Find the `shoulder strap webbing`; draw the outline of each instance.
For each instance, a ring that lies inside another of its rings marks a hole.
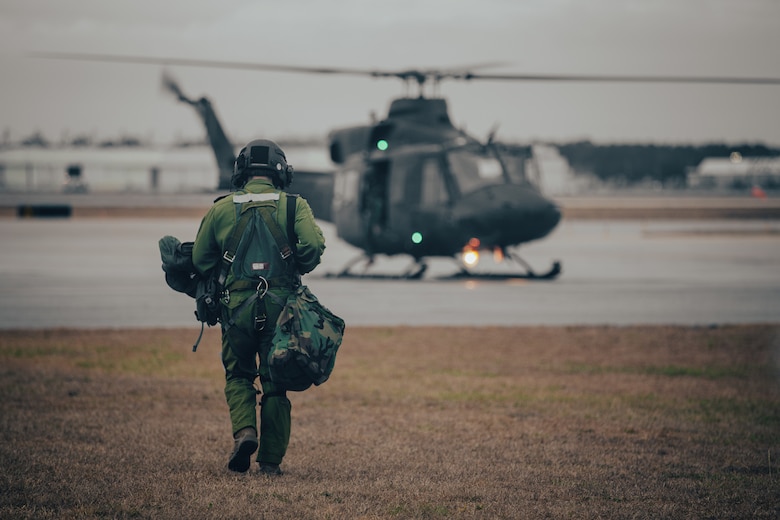
[[[242,213],[239,208],[240,217],[231,234],[226,244],[221,263],[219,275],[217,281],[221,290],[224,287],[227,275],[234,260],[237,248],[252,215],[250,211]]]
[[[282,257],[285,261],[292,260],[292,250],[283,232],[273,216],[270,208],[266,207],[260,207],[258,210],[266,225],[277,243]]]

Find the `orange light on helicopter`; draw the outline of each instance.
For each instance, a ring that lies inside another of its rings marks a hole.
[[[466,249],[462,254],[462,260],[464,264],[468,267],[472,267],[476,266],[479,260],[479,251],[471,249]]]
[[[467,244],[463,249],[461,257],[463,262],[466,267],[472,267],[476,266],[479,261],[479,254],[478,249],[481,243],[478,238],[471,238]]]
[[[495,247],[493,250],[493,257],[495,262],[497,263],[501,263],[504,259],[505,257],[503,249],[500,247]]]

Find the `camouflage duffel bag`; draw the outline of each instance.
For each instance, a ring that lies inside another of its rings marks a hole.
[[[271,349],[267,359],[271,380],[276,384],[288,390],[299,391],[309,388],[312,384],[319,385],[327,381],[334,367],[337,350],[341,344],[345,328],[345,322],[321,304],[306,286],[301,286],[287,299],[277,322]]]

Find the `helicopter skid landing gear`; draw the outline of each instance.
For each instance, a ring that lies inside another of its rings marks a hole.
[[[526,271],[519,273],[475,273],[468,271],[465,267],[461,266],[461,271],[451,276],[450,278],[461,279],[465,278],[472,279],[483,279],[506,280],[517,279],[540,280],[554,280],[561,272],[561,265],[560,261],[554,261],[552,265],[548,271],[540,274],[535,272],[527,262],[519,256],[508,251],[505,251],[505,257],[521,265]]]
[[[361,255],[350,261],[339,273],[327,273],[325,277],[332,278],[378,279],[399,280],[417,280],[422,278],[427,268],[427,264],[423,261],[418,259],[408,268],[401,274],[397,275],[376,273],[377,274],[370,274],[366,271],[374,264],[374,257],[370,255]],[[351,271],[352,267],[364,261],[365,265],[362,273],[355,273]]]

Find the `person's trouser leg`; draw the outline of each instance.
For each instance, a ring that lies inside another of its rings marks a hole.
[[[254,382],[257,372],[256,350],[257,346],[251,344],[253,339],[241,337],[240,331],[231,330],[223,336],[222,360],[225,370],[225,395],[229,410],[233,434],[246,427],[251,427],[257,430],[257,420],[256,413],[257,393]]]
[[[229,410],[233,434],[246,427],[251,427],[257,430],[256,405],[257,393],[252,381],[244,377],[238,376],[226,375],[225,395]]]
[[[239,329],[233,328],[227,332],[223,331],[223,340],[222,359],[225,370],[225,395],[230,414],[233,437],[235,441],[233,450],[228,462],[228,470],[239,472],[246,472],[251,465],[251,459],[258,447],[258,441],[256,411],[256,392],[254,383],[257,373],[257,363],[256,359],[258,342],[255,333],[245,333]]]
[[[268,386],[264,385],[264,394],[262,401],[260,415],[260,444],[256,460],[261,463],[281,464],[289,443],[291,428],[291,403],[284,393],[275,393],[275,390],[266,390]]]
[[[259,356],[260,360],[259,369],[259,374],[263,395],[261,400],[260,421],[260,444],[256,460],[261,463],[280,464],[286,452],[289,442],[291,430],[291,404],[284,390],[271,382],[270,375],[267,366],[267,357],[271,349],[274,330],[273,328],[281,311],[281,306],[271,299],[267,297],[265,301],[269,325],[260,338]]]

